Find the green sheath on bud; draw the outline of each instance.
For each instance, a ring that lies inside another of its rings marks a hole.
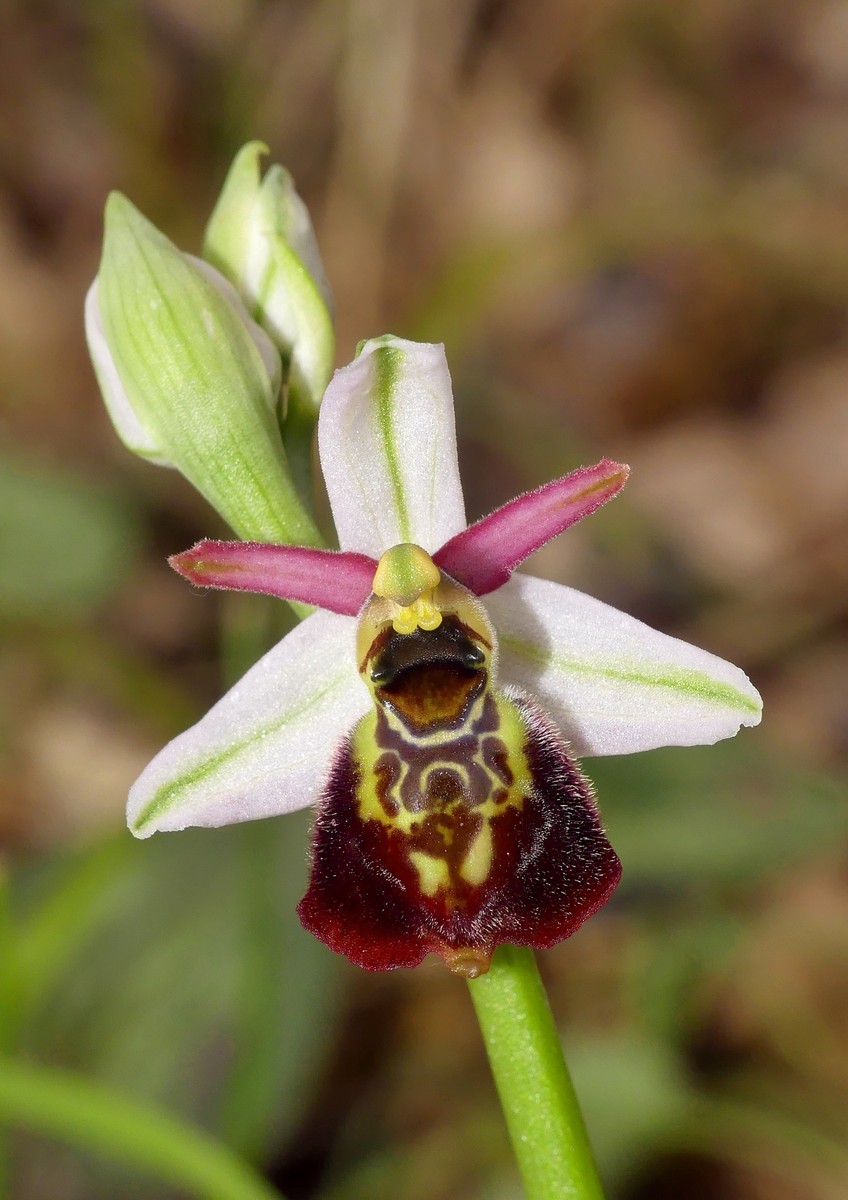
[[[106,403],[118,433],[130,448],[154,461],[177,467],[219,512],[242,539],[318,543],[319,537],[292,484],[275,414],[279,382],[278,356],[228,283],[207,265],[182,254],[122,196],[115,192],[107,202],[104,247],[99,274],[86,303],[86,323],[89,345]]]
[[[290,174],[281,166],[273,165],[262,179],[259,159],[268,149],[261,142],[250,142],[237,154],[207,228],[203,256],[232,282],[246,302],[252,316],[272,338],[287,366],[288,402],[286,425],[311,428],[333,368],[334,342],[330,295],[307,209],[295,189]]]

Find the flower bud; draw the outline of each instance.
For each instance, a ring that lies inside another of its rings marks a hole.
[[[333,368],[334,342],[330,295],[307,208],[295,190],[290,174],[280,165],[273,165],[262,179],[258,159],[268,149],[260,142],[250,142],[237,154],[207,228],[203,254],[207,259],[235,285],[253,315],[271,337],[288,367],[288,417],[294,422],[312,424]]]
[[[158,464],[175,466],[187,477],[242,538],[314,543],[319,538],[293,487],[277,423],[276,408],[280,379],[279,356],[265,334],[251,319],[234,289],[210,266],[181,253],[120,194],[113,193],[106,205],[104,246],[99,273],[86,300],[86,330],[89,347],[105,403],[119,436],[131,450]]]

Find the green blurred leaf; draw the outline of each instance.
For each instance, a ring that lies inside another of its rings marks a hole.
[[[739,1164],[768,1178],[778,1175],[812,1187],[810,1194],[833,1200],[843,1196],[848,1160],[844,1146],[816,1123],[815,1113],[800,1119],[782,1110],[774,1087],[758,1098],[697,1092],[686,1075],[682,1059],[660,1041],[624,1034],[614,1038],[567,1042],[569,1063],[602,1174],[611,1192],[617,1193],[634,1180],[652,1160],[670,1152],[705,1155],[716,1160]]]
[[[186,1189],[189,1194],[212,1200],[282,1200],[279,1193],[232,1154],[201,1131],[184,1124],[165,1113],[147,1108],[100,1084],[73,1074],[0,1059],[0,1120],[102,1154],[118,1162],[134,1166]]]
[[[706,1155],[717,1160],[737,1164],[765,1183],[779,1179],[784,1181],[789,1189],[785,1194],[814,1197],[818,1200],[844,1200],[848,1175],[848,1156],[844,1140],[844,1104],[840,1106],[840,1118],[835,1132],[819,1123],[815,1112],[798,1115],[788,1110],[773,1081],[767,1094],[759,1097],[736,1094],[700,1095],[663,1149],[677,1153]]]
[[[14,1034],[27,1019],[31,1019],[50,996],[62,974],[70,968],[95,927],[104,919],[114,887],[125,871],[131,845],[123,835],[81,853],[51,860],[40,884],[33,880],[34,895],[27,895],[28,888],[16,888],[16,908],[25,910],[8,923],[9,936],[14,946],[14,977],[7,971],[13,1005],[8,1027]]]
[[[588,772],[595,782],[605,822],[624,866],[623,887],[653,884],[683,893],[694,888],[718,884],[748,884],[773,871],[832,847],[848,834],[848,816],[844,781],[792,767],[773,754],[770,747],[750,736],[711,747],[673,748],[623,758],[593,759],[588,764]]]
[[[725,970],[746,929],[746,919],[731,912],[707,913],[699,905],[694,913],[680,914],[675,922],[670,922],[664,914],[647,923],[647,928],[639,929],[643,940],[643,953],[639,958],[641,968],[633,997],[641,1017],[641,1025],[655,1036],[673,1044],[682,1044],[703,1016],[706,984]]]
[[[272,1134],[278,1144],[297,1119],[330,1041],[339,995],[334,985],[339,961],[298,926],[294,908],[305,886],[307,813],[259,825],[250,832],[263,838],[271,869],[260,876],[273,882],[260,910],[244,903],[245,829],[195,830],[138,844],[123,837],[114,854],[106,847],[82,857],[72,872],[49,869],[40,880],[23,878],[20,906],[24,908],[20,962],[31,969],[39,1004],[29,1010],[23,1042],[29,1052],[81,1070],[137,1098],[180,1113],[214,1128],[223,1102],[226,1137],[257,1155]],[[254,971],[267,989],[254,997],[249,1034],[268,1049],[255,1076],[237,1078],[237,1093],[229,1097],[230,1065],[239,1006],[243,1006],[242,973],[244,957],[269,969]],[[50,971],[49,953],[58,936],[74,947],[70,957],[59,951],[57,969]],[[237,1098],[251,1097],[250,1110],[239,1119]],[[253,1088],[264,1106],[256,1129],[248,1120],[257,1119]]]
[[[163,740],[167,740],[202,716],[197,702],[178,681],[162,671],[145,653],[129,649],[108,629],[76,626],[71,628],[54,629],[47,634],[41,629],[37,634],[39,648],[52,673],[51,678],[70,688],[83,686],[113,708],[117,707],[140,720]]]
[[[289,895],[286,911],[281,911],[279,881],[281,868],[296,881],[301,879],[306,832],[300,819],[284,839],[289,850],[298,847],[300,862],[281,861],[280,839],[270,835],[265,823],[248,823],[235,831],[240,859],[241,888],[234,915],[242,924],[236,947],[237,978],[234,989],[234,1055],[224,1090],[219,1122],[226,1140],[248,1158],[262,1162],[272,1136],[297,1115],[299,1097],[321,1059],[321,1046],[332,1023],[334,1003],[326,988],[336,974],[338,960],[295,922],[293,909],[298,895]],[[290,882],[283,890],[290,894]]]
[[[658,1145],[668,1140],[684,1121],[692,1106],[694,1095],[686,1081],[681,1063],[670,1049],[661,1043],[629,1035],[574,1043],[570,1038],[566,1047],[569,1065],[604,1182],[613,1190],[617,1190],[647,1163]]]
[[[0,461],[0,578],[0,618],[49,620],[74,617],[101,604],[124,576],[138,548],[138,531],[131,513],[117,495],[82,478],[41,466],[28,465],[8,459]]]

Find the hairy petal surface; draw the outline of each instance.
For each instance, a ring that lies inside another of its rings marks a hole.
[[[368,970],[415,966],[430,952],[440,953],[451,970],[471,978],[487,968],[495,946],[507,943],[545,948],[568,936],[608,900],[620,877],[620,864],[603,831],[589,784],[570,757],[558,733],[530,699],[513,690],[490,694],[476,724],[434,746],[397,742],[380,716],[361,722],[337,753],[319,804],[314,827],[310,884],[297,910],[304,926],[333,949]]]
[[[197,586],[254,592],[315,605],[328,611],[355,617],[370,594],[377,563],[367,555],[269,543],[202,540],[188,550],[168,558],[171,567]]]
[[[466,525],[457,460],[451,384],[443,346],[411,342],[389,336],[366,342],[355,361],[336,373],[326,391],[319,415],[319,448],[322,466],[341,548],[379,557],[385,549],[400,543],[416,543],[431,554]]]
[[[501,681],[516,683],[535,696],[561,729],[576,755],[625,754],[667,745],[711,744],[761,720],[761,697],[741,669],[701,649],[657,631],[606,604],[554,582],[517,574],[502,588],[487,598],[486,607],[499,635]]]
[[[217,826],[290,812],[313,803],[321,790],[335,747],[369,706],[368,694],[357,673],[353,646],[354,626],[349,618],[325,612],[311,615],[271,650],[218,702],[200,722],[168,744],[147,767],[129,792],[128,824],[135,836],[144,837],[161,830],[178,830],[191,826]]]
[[[437,565],[478,595],[484,595],[502,586],[521,562],[548,541],[614,497],[623,487],[629,474],[629,466],[605,459],[593,466],[580,468],[561,478],[517,497],[456,535],[433,556]]]

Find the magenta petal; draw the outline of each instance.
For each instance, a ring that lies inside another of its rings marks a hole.
[[[193,583],[203,586],[268,594],[284,599],[304,602],[339,614],[355,616],[370,594],[377,563],[363,554],[277,544],[202,540],[190,549],[169,558],[170,566]]]
[[[506,583],[515,568],[536,549],[616,495],[625,485],[630,467],[604,458],[596,465],[579,469],[533,491],[522,494],[450,539],[433,557],[437,565],[478,595],[489,593]]]

